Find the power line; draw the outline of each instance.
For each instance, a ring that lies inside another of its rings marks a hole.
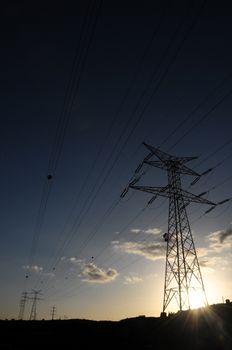
[[[206,119],[210,114],[211,113],[216,110],[218,106],[222,104],[232,93],[232,90],[231,90],[221,98],[210,110],[206,113],[191,127],[179,138],[179,140],[174,143],[171,147],[171,149],[172,149],[188,135],[192,130]]]
[[[89,178],[102,152],[105,147],[108,138],[118,117],[118,115],[125,103],[137,78],[140,71],[142,65],[146,58],[147,54],[151,47],[151,45],[154,40],[163,21],[165,15],[166,9],[164,6],[161,10],[161,13],[160,20],[158,23],[155,27],[151,37],[148,44],[145,49],[144,53],[143,54],[138,62],[135,72],[123,98],[120,104],[110,125],[105,141],[99,151],[97,155],[96,159],[87,176],[84,184],[81,188],[81,190],[78,196],[79,198],[87,184]],[[104,171],[107,165],[109,160],[117,147],[118,144],[120,140],[120,138],[119,138],[115,145],[115,146],[109,157],[106,161],[103,167],[103,169],[96,183],[92,189],[91,192],[95,192],[97,182],[101,179],[102,174]],[[88,198],[87,200],[85,203],[88,203]],[[88,208],[87,211],[88,213]],[[82,210],[81,213],[82,215]]]
[[[189,113],[188,113],[187,117],[183,119],[165,139],[160,143],[159,147],[163,146],[166,142],[170,140],[170,139],[186,122],[190,120],[193,115],[210,99],[215,93],[217,91],[225,85],[232,77],[232,73],[231,73],[227,76],[209,92],[199,104]],[[187,131],[187,133],[191,132],[191,131],[195,126],[193,127]],[[174,146],[170,147],[173,148]]]
[[[85,22],[83,22],[78,46],[76,50],[71,73],[67,88],[66,89],[65,96],[61,113],[58,120],[57,128],[54,141],[52,150],[50,155],[47,173],[47,178],[45,179],[40,203],[34,231],[29,261],[30,266],[33,262],[33,256],[35,255],[41,229],[43,224],[48,201],[51,190],[51,187],[53,183],[53,178],[55,174],[58,162],[60,156],[64,141],[64,137],[67,129],[68,122],[70,118],[70,114],[71,113],[67,114],[66,110],[69,103],[70,96],[75,85],[79,88],[80,74],[79,74],[77,83],[76,80],[77,69],[81,69],[80,65],[81,63],[80,59],[82,54],[81,49],[82,36],[85,29]],[[88,18],[91,7],[91,1],[89,4],[86,15],[86,22],[88,22]],[[72,104],[76,94],[75,92],[72,97]]]
[[[230,139],[204,159],[197,165],[204,163],[203,162],[207,160],[215,154],[220,150],[221,150],[226,146],[232,142],[232,140]],[[226,83],[224,82],[228,80],[230,76],[229,76],[220,83],[207,97],[207,98],[213,94],[217,89],[225,84]],[[227,96],[226,94],[217,104],[213,106],[207,114],[206,116],[212,111],[216,108],[214,107],[219,105],[218,104],[222,102]],[[221,165],[225,161],[227,160],[232,156],[230,155],[228,156],[217,164],[216,166],[211,169],[213,169]],[[193,112],[196,112],[202,104],[202,102],[188,115],[188,119]],[[192,126],[190,131],[190,129],[187,130],[185,134],[186,134],[192,130],[193,128]],[[198,126],[200,123],[200,121],[199,121],[194,127]],[[167,138],[161,143],[162,145],[165,141],[166,143]],[[169,148],[169,150],[173,148],[173,146]],[[204,118],[201,118],[201,122],[203,119]],[[205,114],[203,117],[205,118]],[[176,131],[177,129],[173,130]],[[179,141],[180,140],[176,141],[179,142]]]
[[[195,158],[191,157],[175,157],[149,145],[144,143],[145,147],[159,160],[155,161],[149,160],[145,163],[151,166],[160,168],[168,172],[168,185],[164,187],[142,186],[135,184],[130,184],[129,187],[133,189],[153,194],[155,197],[159,196],[169,198],[168,232],[163,235],[165,242],[167,242],[164,292],[163,305],[163,315],[172,301],[176,299],[177,304],[180,311],[191,308],[191,295],[196,287],[195,284],[197,284],[197,288],[203,293],[203,298],[207,305],[207,299],[193,239],[185,206],[191,202],[215,205],[201,196],[197,196],[182,189],[181,185],[180,174],[191,175],[196,175],[198,174],[184,164]]]
[[[119,272],[120,272],[128,267],[141,260],[145,257],[139,257],[137,258],[118,269],[116,270]],[[204,213],[199,217],[191,222],[190,224],[192,224],[201,219],[207,214]],[[71,289],[73,289],[77,290],[78,289],[83,289],[85,286],[86,288],[89,286],[80,285],[75,287]],[[121,256],[114,261],[110,264],[113,265],[115,265],[115,263],[123,261],[122,260]],[[147,238],[145,238],[140,242],[146,242],[148,240],[148,236]],[[165,222],[161,225],[159,225],[159,227],[163,227],[166,223],[166,219]],[[58,290],[55,294],[59,293]],[[67,295],[67,294],[68,293],[64,294]],[[64,296],[63,294],[62,296]]]
[[[205,158],[199,163],[197,165],[201,164],[217,153],[218,151],[222,150],[226,146],[232,142],[231,138],[230,140],[226,141],[223,145],[219,147],[213,152],[208,156]],[[224,161],[228,160],[231,156],[231,153],[230,155],[226,157],[221,161],[214,167],[212,169],[219,166],[223,164]],[[225,84],[223,83],[229,79],[227,76],[227,78],[223,80],[223,82],[218,85],[213,91],[214,91],[223,85]],[[168,139],[166,139],[160,144],[163,144]],[[198,109],[200,105],[201,106],[202,103],[199,103],[201,104],[197,106],[197,110]],[[208,95],[208,96],[212,95],[212,92]],[[136,214],[135,218],[135,220],[137,216]],[[99,257],[97,256],[102,255],[100,254],[96,256]],[[193,110],[196,111],[196,108]],[[218,186],[214,186],[214,188],[216,187]],[[130,224],[129,222],[128,227]],[[107,246],[105,247],[108,247],[108,243]],[[104,247],[103,252],[105,249]],[[223,183],[225,182],[224,180]],[[209,192],[208,190],[207,193]],[[144,210],[146,207],[143,209]],[[227,179],[226,181],[228,181]],[[230,177],[229,178],[230,180]]]
[[[117,154],[114,160],[103,179],[91,201],[91,202],[84,214],[84,216],[87,214],[98,194],[108,178],[110,174],[117,162],[123,150],[129,141],[134,131],[142,117],[145,111],[143,108],[143,112],[139,116],[126,139],[123,144],[120,150]],[[152,96],[153,97],[155,92],[157,91],[164,78],[165,78],[171,66],[175,61],[177,55],[182,47],[183,44],[187,38],[189,33],[190,33],[195,23],[196,19],[195,17],[194,19],[194,23],[192,23],[187,34],[181,42],[181,43],[178,47],[174,57],[173,58],[169,63],[168,67],[167,68],[156,86],[156,89],[153,91]],[[183,23],[182,21],[174,33],[174,34],[171,38],[171,40],[160,62],[160,64],[161,64],[168,51],[171,46],[174,39],[177,34]],[[129,124],[132,119],[133,118],[130,118],[126,126],[126,127],[121,134],[118,140],[120,140],[122,137]],[[148,86],[152,83],[157,72],[157,68],[152,75]],[[140,100],[144,96],[148,89],[147,87],[146,87],[142,94]],[[139,105],[139,103],[137,103],[135,108],[133,111],[132,116],[133,116]],[[105,164],[107,163],[112,156],[113,151],[114,152],[115,148],[114,148],[110,155]],[[119,143],[116,143],[116,147],[117,145]]]
[[[223,184],[231,178],[230,176],[229,178],[228,178],[224,180],[223,181],[223,182],[215,186],[208,191],[207,190],[207,194],[210,190],[217,188],[216,187]],[[109,245],[107,243],[107,246],[106,246],[102,249],[104,250],[99,253],[101,254],[99,254],[94,258],[97,259],[99,257],[106,248]],[[214,152],[215,154],[218,149],[222,149],[222,146],[220,146],[217,150],[212,153],[211,152],[211,156],[212,156]],[[223,145],[229,144],[229,142],[227,142]],[[136,217],[134,219],[135,219],[140,215],[136,215]],[[208,158],[207,156],[204,160],[205,162],[207,157],[208,160]],[[131,224],[129,223],[127,226],[128,226]],[[132,220],[132,221],[133,222],[135,220]],[[144,207],[143,209],[145,209]],[[201,163],[202,165],[202,162]]]
[[[141,215],[146,207],[145,207],[128,223],[124,229],[120,231],[118,236],[117,237],[123,233],[130,225],[133,222]],[[207,194],[210,192],[210,191],[215,189],[231,179],[231,176],[214,186],[209,190],[204,193]],[[104,247],[101,252],[94,257],[94,261],[99,257],[108,245],[107,243],[107,246]],[[113,264],[118,261],[121,261],[121,258],[118,258],[117,260],[113,262]],[[202,218],[202,217],[207,214],[203,214],[198,219]],[[116,254],[114,252],[110,257],[111,259],[113,255],[115,255]],[[148,241],[147,240],[147,239],[143,239],[142,242]],[[165,223],[162,225],[159,226],[162,227]],[[106,260],[109,261],[109,258]],[[160,204],[162,205],[164,202]]]
[[[73,65],[70,78],[65,95],[62,111],[58,122],[57,129],[48,167],[48,180],[52,179],[56,171],[57,166],[63,146],[66,132],[71,115],[73,105],[78,93],[81,79],[88,54],[93,38],[97,23],[97,21],[102,3],[102,1],[98,2],[94,1],[91,7],[92,3],[90,0],[87,10],[85,23],[83,22],[78,49],[75,54]],[[39,212],[37,228],[34,232],[31,256],[35,255],[35,249],[38,241],[39,235],[43,222],[51,187],[49,185],[49,192],[43,192],[42,199]],[[95,10],[96,8],[96,12],[92,25],[91,20]],[[86,43],[87,41],[86,47],[83,37],[86,30]],[[29,266],[31,264],[32,259],[31,257]],[[88,33],[90,27],[90,35]],[[45,206],[43,203],[45,200]]]

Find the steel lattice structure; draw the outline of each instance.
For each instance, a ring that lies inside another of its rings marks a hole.
[[[32,290],[33,295],[34,294],[33,298],[29,298],[32,300],[32,304],[29,320],[36,320],[37,316],[37,302],[38,300],[42,300],[43,299],[39,298],[39,295],[41,295],[41,290]]]
[[[24,317],[25,307],[28,300],[28,294],[27,292],[23,292],[20,300],[20,306],[18,319],[21,320],[23,320]]]
[[[143,144],[151,151],[139,166],[135,172],[139,172],[144,163],[167,171],[168,177],[168,185],[164,187],[159,187],[139,186],[135,185],[139,180],[141,176],[134,179],[122,193],[120,197],[124,197],[129,188],[154,194],[148,204],[152,203],[158,196],[169,198],[168,232],[163,235],[166,244],[166,259],[163,306],[163,314],[169,305],[175,299],[179,310],[191,309],[191,296],[193,292],[201,293],[204,304],[207,305],[207,300],[203,281],[187,213],[186,208],[191,202],[214,205],[214,203],[202,197],[205,193],[198,195],[189,192],[182,189],[181,180],[181,174],[188,175],[201,176],[184,164],[196,158],[197,157],[176,157],[166,153],[145,143]],[[159,160],[151,160],[155,156]]]

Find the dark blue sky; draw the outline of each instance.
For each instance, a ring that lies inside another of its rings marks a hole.
[[[162,294],[163,264],[145,259],[123,272],[118,272],[128,264],[133,253],[124,252],[123,262],[111,260],[111,254],[123,255],[122,241],[131,240],[130,229],[158,228],[164,232],[168,213],[166,204],[161,212],[150,209],[133,222],[129,223],[147,203],[149,196],[137,193],[116,204],[122,190],[128,182],[138,164],[148,154],[141,143],[145,141],[168,152],[182,156],[198,155],[200,159],[191,163],[199,173],[222,162],[213,173],[192,190],[196,193],[218,186],[208,194],[209,199],[218,201],[231,196],[231,159],[232,145],[231,128],[232,85],[231,10],[228,2],[194,1],[103,1],[77,1],[73,5],[61,1],[57,5],[20,3],[1,5],[1,78],[0,82],[1,100],[1,124],[0,133],[2,170],[0,176],[1,198],[1,278],[4,284],[2,317],[13,317],[16,313],[25,275],[31,270],[27,283],[28,290],[36,285],[44,289],[43,316],[50,302],[43,284],[61,294],[70,289],[69,282],[90,288],[102,287],[98,280],[89,282],[90,273],[86,268],[88,262],[103,274],[103,282],[113,282],[106,297],[113,304],[114,291],[119,291],[126,298],[129,281],[142,281],[140,274],[150,276],[153,271],[161,279],[153,293]],[[209,220],[195,221],[194,232],[202,249],[212,244],[212,233],[229,229],[232,207],[222,208]],[[106,314],[94,309],[94,293],[85,301],[91,311],[82,310],[82,317],[103,318],[120,318],[127,313],[115,310]],[[166,174],[154,168],[140,181],[147,185],[164,185],[167,181]],[[56,302],[73,317],[78,315],[78,308],[72,308],[64,297]],[[73,231],[73,236],[69,246],[59,251],[59,247]],[[193,207],[192,220],[198,217],[206,210]],[[133,308],[133,303],[127,315],[139,312],[143,314],[148,310]],[[75,272],[70,266],[70,256],[77,259]],[[104,306],[99,289],[97,289],[97,303]],[[107,274],[109,267],[116,273],[111,280]],[[152,307],[150,312],[154,314],[160,309],[160,304]],[[97,261],[93,259],[109,244]],[[204,237],[209,237],[208,244],[200,234],[204,230]],[[49,159],[55,163],[48,171]],[[50,171],[53,177],[49,182],[46,178]],[[58,260],[59,273],[53,268]],[[31,254],[33,236],[35,243]],[[182,182],[187,186],[191,180]],[[117,236],[125,226],[126,230]]]

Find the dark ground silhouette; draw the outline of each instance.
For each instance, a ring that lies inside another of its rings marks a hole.
[[[0,321],[0,328],[1,332],[0,343],[0,349],[21,349],[25,350],[30,349],[134,349],[184,349],[188,350],[197,349],[232,349],[232,303],[226,304],[216,304],[204,309],[199,309],[196,311],[187,311],[180,313],[170,315],[166,318],[145,317],[141,316],[122,320],[117,322],[111,321],[69,320],[39,321]]]

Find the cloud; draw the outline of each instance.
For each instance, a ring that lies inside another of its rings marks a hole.
[[[139,229],[131,229],[130,232],[134,233],[138,233],[142,231]]]
[[[204,260],[199,261],[199,265],[202,267],[214,268],[220,264],[222,259],[220,258],[222,257],[216,256],[218,257],[214,256],[210,256],[212,257],[205,258]]]
[[[111,243],[114,245],[118,245],[120,242],[121,241],[115,240],[114,239]]]
[[[155,228],[149,228],[145,230],[138,229],[134,228],[130,230],[130,232],[135,233],[139,233],[141,232],[147,234],[157,235],[161,233],[161,229],[157,228],[153,227]]]
[[[23,265],[22,267],[23,269],[31,272],[38,273],[40,274],[40,276],[48,277],[52,278],[55,277],[55,273],[53,272],[45,272],[42,266],[34,265]]]
[[[143,256],[147,259],[152,260],[157,260],[162,259],[165,255],[165,245],[159,242],[151,242],[153,243],[145,242],[134,242],[128,241],[130,242],[126,242],[119,244],[114,244],[115,248],[120,250],[129,254],[134,254]]]
[[[143,279],[137,276],[125,276],[124,279],[124,284],[128,285],[131,284],[135,284],[139,283],[143,281]]]
[[[102,268],[97,267],[94,263],[86,263],[88,264],[83,264],[81,270],[82,281],[88,282],[91,283],[107,283],[112,281],[118,276],[118,272],[114,269],[110,268],[106,270]]]
[[[157,228],[149,228],[149,229],[142,231],[146,234],[148,234],[157,235],[161,233],[161,229]]]
[[[224,231],[222,230],[216,231],[207,236],[210,243],[209,245],[209,249],[212,251],[218,252],[218,253],[226,250],[231,248],[232,246],[232,230],[230,229]]]
[[[207,236],[208,244],[208,248],[197,248],[197,252],[199,259],[199,263],[201,267],[206,268],[212,271],[218,269],[223,270],[229,268],[231,259],[229,255],[228,255],[232,247],[232,229],[228,229],[226,230],[219,230],[211,233]]]
[[[223,243],[228,237],[232,236],[232,229],[228,229],[225,231],[221,231],[219,235],[220,244],[221,243]]]
[[[201,248],[196,248],[196,250],[198,258],[201,258],[207,256],[209,252],[209,249],[207,248],[199,247]]]
[[[61,256],[61,261],[65,262],[63,263],[68,263],[72,265],[78,265],[82,263],[83,261],[82,259],[78,259],[75,257],[69,257],[63,256],[62,258]]]
[[[25,270],[33,272],[38,273],[43,271],[43,267],[42,266],[34,265],[24,265],[21,267]]]
[[[228,260],[223,257],[225,256],[210,256],[209,258],[205,257],[204,260],[199,261],[199,265],[204,268],[207,268],[211,270],[217,270],[215,269],[225,270],[227,267],[228,269],[229,262]]]

